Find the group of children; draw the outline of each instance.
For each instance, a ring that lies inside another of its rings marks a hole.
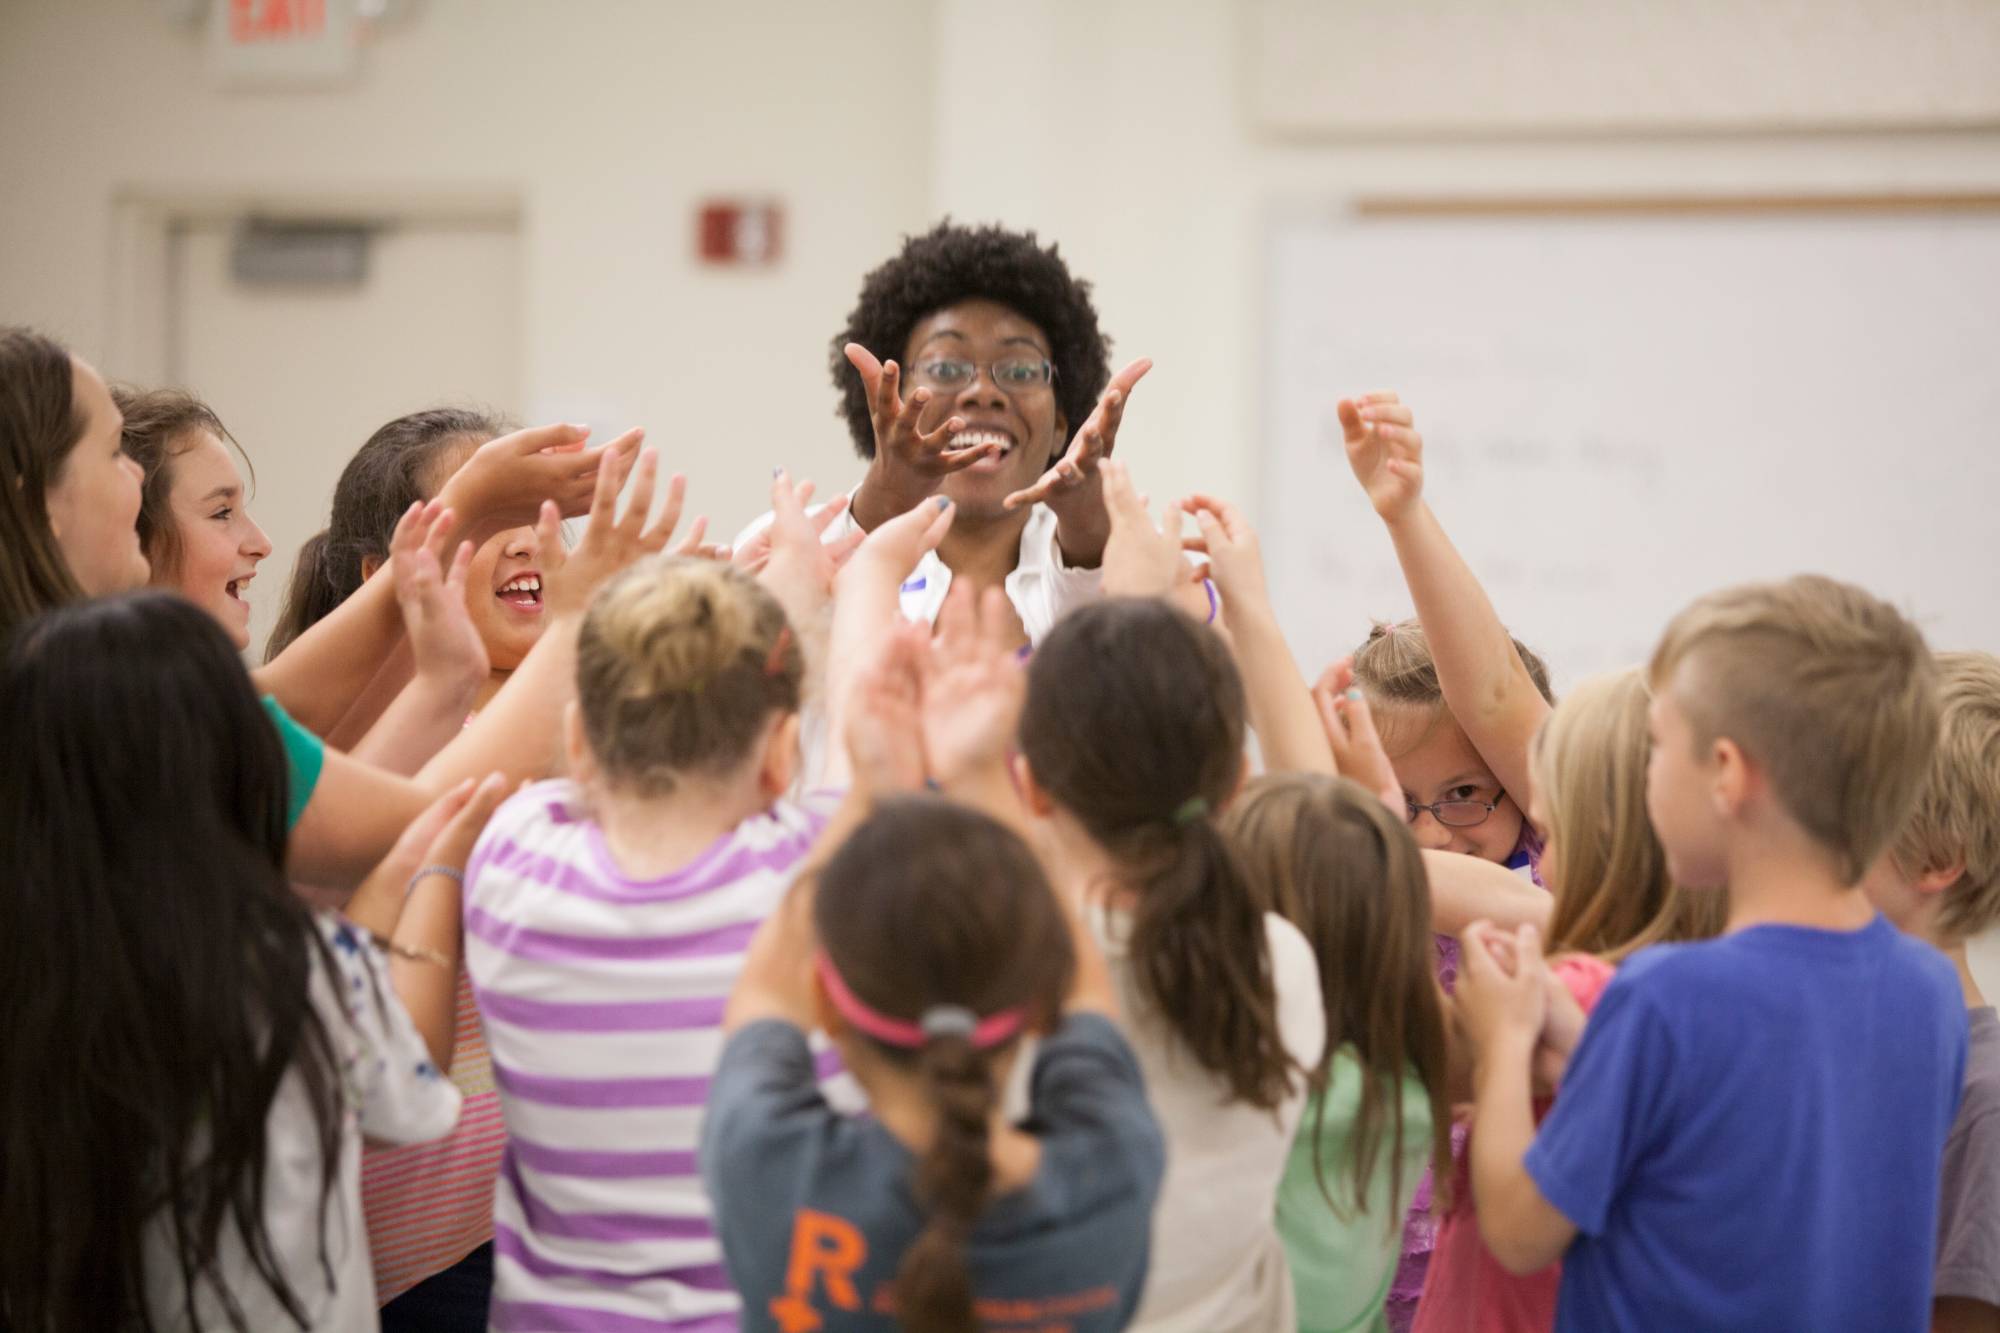
[[[1416,611],[1308,681],[1282,636],[1253,527],[1215,496],[1153,509],[1115,449],[1143,359],[1113,375],[1087,287],[1030,234],[943,224],[869,274],[830,362],[865,477],[829,504],[779,468],[768,514],[719,547],[637,430],[595,447],[580,425],[517,430],[477,412],[437,408],[390,421],[358,450],[291,578],[277,634],[248,671],[248,584],[269,551],[220,416],[186,391],[116,387],[43,335],[0,332],[1,843],[15,872],[0,911],[0,1325],[11,1329],[1032,1330],[2000,1329],[2000,1026],[1966,966],[1966,941],[2000,919],[2000,658],[1931,651],[1902,613],[1860,589],[1812,576],[1715,592],[1673,619],[1649,663],[1553,694],[1543,662],[1511,636],[1424,498],[1423,443],[1409,406],[1382,392],[1341,404],[1347,456],[1400,561]]]

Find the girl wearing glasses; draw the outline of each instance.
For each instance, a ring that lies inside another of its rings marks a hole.
[[[1528,815],[1531,742],[1553,703],[1545,665],[1508,632],[1423,498],[1422,440],[1409,409],[1392,393],[1374,393],[1338,405],[1350,466],[1391,535],[1419,619],[1376,628],[1354,658],[1355,681],[1368,695],[1399,781],[1412,831],[1421,848],[1472,855],[1534,877],[1543,839]],[[1385,1310],[1392,1329],[1409,1328],[1437,1237],[1427,1180],[1411,1209],[1403,1258]],[[1449,988],[1457,975],[1457,941],[1438,937],[1440,980]],[[1455,1155],[1463,1143],[1463,1128],[1454,1131]]]

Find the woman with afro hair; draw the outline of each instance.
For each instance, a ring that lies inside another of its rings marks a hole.
[[[1041,639],[1065,610],[1097,593],[1098,569],[1110,529],[1097,464],[1112,452],[1128,394],[1152,364],[1143,357],[1110,376],[1107,339],[1099,328],[1088,282],[1073,277],[1054,245],[1043,248],[1034,234],[947,222],[906,240],[901,252],[865,276],[857,304],[830,345],[830,368],[841,399],[838,410],[868,471],[824,535],[832,543],[869,529],[935,496],[948,498],[958,511],[942,544],[915,569],[902,592],[903,611],[913,619],[933,620],[955,576],[1006,589],[1028,643]],[[744,533],[737,550],[755,540],[766,518]],[[1192,598],[1206,611],[1205,595],[1194,588]]]

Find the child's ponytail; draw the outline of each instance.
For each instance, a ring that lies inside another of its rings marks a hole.
[[[1117,861],[1121,884],[1135,896],[1128,950],[1138,989],[1150,1008],[1207,1070],[1226,1082],[1231,1099],[1273,1109],[1288,1096],[1294,1071],[1278,1022],[1274,977],[1262,909],[1212,816],[1233,794],[1243,768],[1244,687],[1224,644],[1213,632],[1161,601],[1112,600],[1084,608],[1066,617],[1036,651],[1020,740],[1035,781]]]
[[[977,1333],[979,1327],[964,1246],[987,1201],[993,1178],[988,1134],[998,1097],[988,1059],[972,1044],[970,1012],[941,1007],[925,1015],[925,1043],[918,1056],[918,1069],[937,1114],[935,1138],[918,1166],[918,1196],[930,1210],[927,1226],[904,1254],[896,1279],[898,1314],[903,1327],[923,1333]],[[956,1027],[942,1021],[962,1017],[966,1020]]]
[[[1199,1062],[1227,1082],[1232,1099],[1267,1109],[1279,1106],[1290,1092],[1293,1070],[1279,1026],[1264,918],[1239,860],[1205,810],[1196,818],[1183,817],[1108,841],[1139,882],[1129,941],[1130,955],[1142,993]]]
[[[915,1193],[928,1222],[901,1259],[895,1285],[898,1323],[914,1333],[975,1333],[979,1326],[966,1244],[993,1191],[991,1132],[999,1096],[993,1064],[1015,1048],[1022,1032],[1051,1030],[1072,984],[1075,962],[1068,919],[1037,859],[1019,837],[984,814],[931,797],[885,800],[828,861],[814,896],[814,926],[823,952],[816,963],[821,992],[851,1037],[868,1042],[872,1054],[917,1077],[936,1110],[934,1136],[916,1168]]]

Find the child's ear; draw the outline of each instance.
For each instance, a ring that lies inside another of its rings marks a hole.
[[[382,558],[375,555],[369,554],[362,557],[360,563],[361,575],[364,582],[371,578],[381,567],[384,562]]]
[[[1712,774],[1710,786],[1712,806],[1716,815],[1725,818],[1736,818],[1755,787],[1755,776],[1748,758],[1734,741],[1726,737],[1719,737],[1713,743],[1710,755]]]
[[[826,993],[823,979],[815,966],[811,980],[811,992],[812,1008],[816,1027],[827,1034],[829,1038],[838,1039],[846,1033],[846,1024]]]
[[[797,777],[800,766],[801,721],[798,713],[787,713],[777,720],[767,734],[759,772],[759,790],[764,795],[775,801],[789,791]]]
[[[572,699],[564,708],[564,753],[570,776],[580,783],[588,782],[596,776],[596,765],[590,750],[582,719],[579,701]]]
[[[1011,759],[1013,775],[1023,801],[1030,813],[1040,818],[1047,818],[1054,813],[1055,803],[1035,780],[1031,767],[1024,755],[1017,753]]]
[[[1963,857],[1957,860],[1928,868],[1912,879],[1911,886],[1921,894],[1936,894],[1952,887],[1965,875]]]

